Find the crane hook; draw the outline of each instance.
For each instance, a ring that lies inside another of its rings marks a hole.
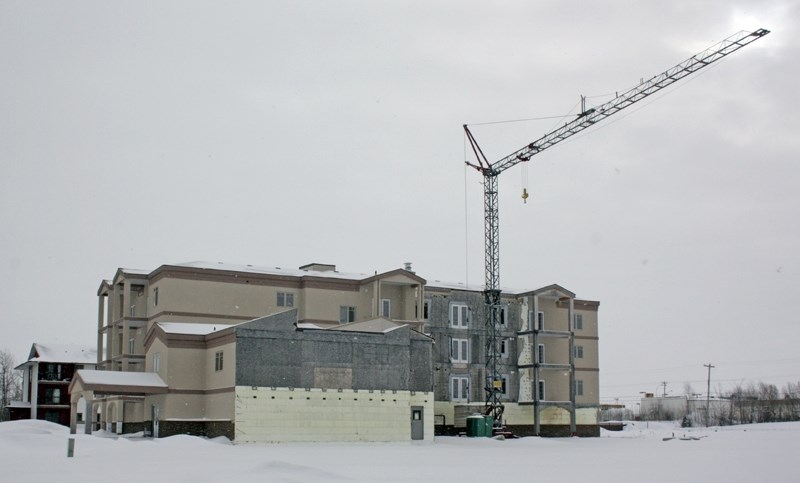
[[[527,203],[527,198],[528,200],[529,195],[526,188],[523,188],[522,198],[525,204]]]

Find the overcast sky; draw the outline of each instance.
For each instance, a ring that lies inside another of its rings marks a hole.
[[[342,271],[369,273],[397,268],[409,260],[426,280],[483,283],[482,176],[466,168],[462,124],[565,115],[586,94],[595,105],[740,30],[771,29],[771,34],[665,92],[532,159],[526,170],[518,166],[500,175],[501,285],[522,290],[558,283],[585,299],[600,300],[601,400],[629,402],[667,380],[667,391],[680,395],[686,381],[704,391],[707,363],[714,363],[712,387],[756,380],[782,385],[800,379],[798,292],[800,288],[800,209],[797,75],[800,71],[800,7],[797,1],[534,1],[478,2],[270,1],[33,2],[0,0],[0,309],[0,346],[23,360],[33,341],[95,344],[98,285],[120,267],[153,269],[163,264],[200,260],[295,268],[310,262],[334,263]],[[490,159],[499,159],[557,126],[549,121],[474,126],[472,130]],[[526,179],[531,198],[523,205],[520,195]]]

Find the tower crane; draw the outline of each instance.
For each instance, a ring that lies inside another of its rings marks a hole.
[[[501,303],[501,292],[499,282],[499,235],[498,176],[508,169],[520,163],[528,161],[534,156],[609,117],[742,48],[769,33],[765,28],[751,32],[742,31],[735,34],[663,72],[618,95],[612,100],[594,108],[585,109],[585,105],[574,119],[497,161],[490,163],[466,124],[462,126],[476,158],[476,163],[465,162],[483,175],[484,199],[485,258],[485,284],[484,297],[486,318],[485,323],[487,344],[486,357],[486,384],[485,415],[493,417],[495,429],[501,427],[503,408],[500,398],[502,383],[497,367],[500,356],[498,323],[500,319]],[[573,432],[575,423],[574,417],[575,389],[571,386],[570,393]],[[574,376],[574,363],[570,370]],[[538,394],[533,400],[538,402]]]

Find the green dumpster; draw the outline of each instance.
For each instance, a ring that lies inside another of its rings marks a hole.
[[[486,437],[486,427],[485,420],[484,416],[477,414],[470,416],[466,418],[466,435],[469,437]]]
[[[492,437],[493,435],[493,425],[494,421],[493,416],[489,415],[490,416],[484,416],[484,425],[485,423],[484,432],[484,436],[488,437]]]

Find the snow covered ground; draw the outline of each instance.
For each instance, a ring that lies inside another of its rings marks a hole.
[[[799,481],[796,459],[800,453],[800,423],[781,423],[715,428],[683,429],[670,423],[628,423],[623,432],[603,432],[602,438],[525,438],[501,441],[485,438],[436,437],[435,443],[325,444],[291,444],[256,446],[234,445],[223,439],[211,440],[187,436],[177,436],[155,440],[138,438],[118,438],[98,433],[94,435],[75,435],[75,457],[67,458],[68,428],[42,421],[0,422],[0,482],[48,482],[71,483],[106,482],[321,482],[373,482],[380,481],[425,483],[500,481],[703,481],[748,482]]]

